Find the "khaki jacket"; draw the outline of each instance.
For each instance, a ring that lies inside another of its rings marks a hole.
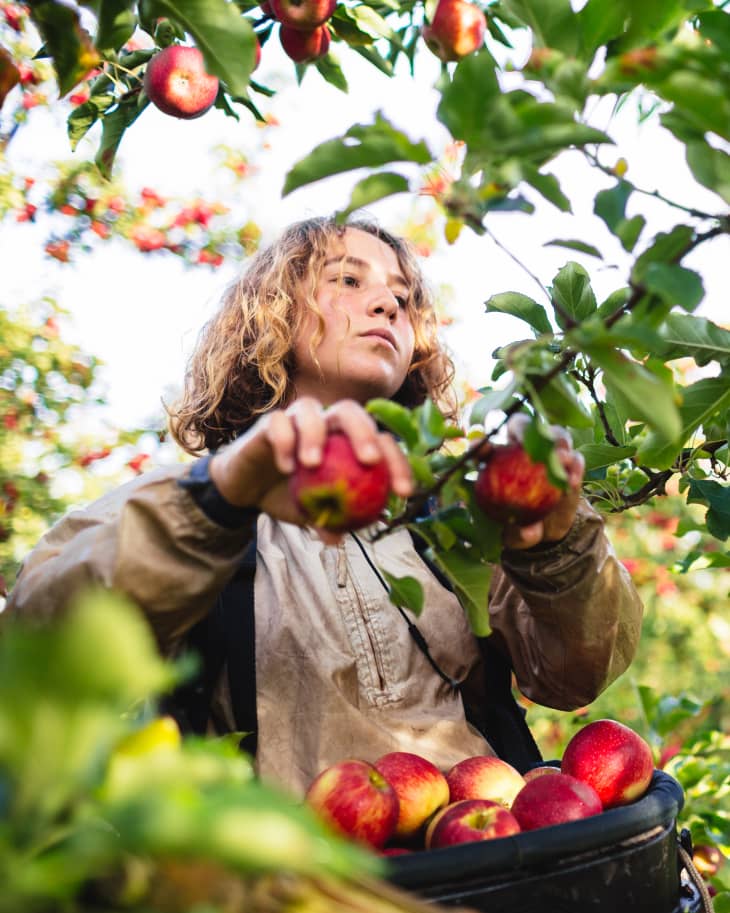
[[[300,790],[327,763],[347,755],[363,757],[396,749],[424,751],[422,739],[445,768],[456,757],[477,753],[479,746],[463,720],[463,709],[448,704],[443,685],[403,633],[404,627],[353,544],[340,548],[323,546],[311,532],[260,516],[256,582],[257,692],[261,696],[259,745],[272,744],[270,776]],[[62,610],[76,590],[91,582],[122,590],[143,608],[163,654],[175,655],[187,631],[209,611],[237,568],[251,539],[251,523],[241,529],[226,529],[208,517],[179,482],[190,470],[187,465],[149,472],[56,523],[26,559],[6,609],[44,619]],[[642,606],[630,578],[605,537],[602,517],[582,502],[571,532],[561,543],[524,552],[506,552],[493,577],[489,610],[493,629],[509,651],[520,691],[536,703],[567,710],[587,704],[624,671],[632,660],[640,634]],[[412,573],[427,582],[427,606],[418,622],[441,666],[465,681],[480,660],[461,610],[454,611],[455,597],[438,585],[416,554],[409,536],[402,531],[389,550],[390,536],[375,544],[374,559],[392,573]],[[309,708],[299,748],[282,736],[282,721],[301,715],[303,702]],[[343,702],[329,725],[326,716],[313,726],[319,712],[313,707]],[[233,723],[226,689],[220,686],[218,714]]]

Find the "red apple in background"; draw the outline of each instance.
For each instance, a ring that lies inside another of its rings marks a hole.
[[[330,44],[330,36],[328,27],[324,24],[310,31],[299,30],[281,25],[279,34],[280,42],[286,54],[294,61],[298,63],[305,63],[312,62],[325,56],[328,52]]]
[[[548,776],[538,776],[530,780],[517,795],[512,804],[511,811],[523,831],[527,831],[589,817],[600,813],[603,809],[600,799],[594,789],[588,784],[562,773],[556,773]]]
[[[395,790],[399,801],[399,816],[395,832],[396,838],[407,838],[416,834],[435,811],[449,802],[449,787],[445,776],[433,763],[422,757],[413,753],[396,751],[386,754],[376,761],[374,766],[382,774]]]
[[[337,831],[357,841],[380,849],[393,834],[398,820],[398,798],[393,788],[373,765],[361,760],[347,759],[330,766],[320,773],[310,785],[305,797],[307,802],[325,822]]]
[[[501,523],[513,522],[521,526],[537,522],[556,506],[562,495],[562,491],[549,481],[545,465],[532,460],[521,444],[494,445],[488,454],[475,482],[474,493],[477,504],[486,515]]]
[[[336,7],[336,0],[269,0],[271,9],[276,19],[289,28],[308,31],[312,30],[326,22],[332,15]]]
[[[192,119],[203,115],[214,103],[218,92],[219,82],[217,77],[210,75],[206,72],[202,53],[197,48],[178,45],[170,45],[157,53],[148,63],[144,76],[144,88],[147,95],[154,105],[166,114],[183,119]]]
[[[524,780],[528,782],[536,777],[550,774],[561,773],[560,769],[556,767],[548,765],[540,765],[525,772],[524,776]]]
[[[384,459],[374,464],[364,464],[359,461],[348,438],[343,433],[335,432],[326,438],[320,465],[313,468],[298,464],[290,478],[290,490],[292,498],[299,506],[306,518],[315,526],[336,532],[342,532],[366,526],[378,518],[386,505],[390,489],[390,477],[387,464]]]
[[[476,51],[483,45],[486,28],[486,18],[484,12],[477,6],[464,0],[440,0],[436,8],[432,21],[424,26],[422,33],[425,42],[430,50],[442,61],[456,61]]]
[[[465,759],[454,765],[446,775],[452,803],[464,799],[489,799],[509,808],[515,796],[525,786],[525,779],[517,770],[506,762],[494,756],[474,756]]]
[[[426,849],[436,849],[463,843],[487,840],[514,835],[520,832],[520,826],[514,815],[500,804],[487,799],[466,799],[452,803],[438,811],[429,824],[426,832],[425,841]]]
[[[642,796],[649,786],[654,771],[653,756],[649,744],[628,726],[613,720],[606,719],[589,722],[573,736],[566,747],[561,763],[561,771],[589,784],[596,790],[605,808],[628,804]]]

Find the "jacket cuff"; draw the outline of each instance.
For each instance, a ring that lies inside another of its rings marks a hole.
[[[208,518],[220,526],[229,529],[241,529],[255,523],[260,511],[256,508],[244,507],[239,507],[230,503],[220,493],[209,474],[209,466],[211,454],[199,459],[192,464],[188,475],[178,480],[178,485],[187,491],[198,506]]]
[[[564,555],[573,553],[581,550],[575,548],[578,540],[582,537],[588,514],[579,504],[573,524],[567,534],[560,540],[539,544],[528,549],[502,549],[502,563],[517,567],[535,566],[543,563],[547,564]]]

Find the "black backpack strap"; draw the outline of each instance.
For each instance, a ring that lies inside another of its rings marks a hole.
[[[483,661],[484,678],[479,701],[464,700],[465,713],[468,721],[480,731],[497,755],[523,773],[542,761],[542,755],[527,724],[525,716],[526,712],[517,702],[512,691],[512,666],[507,652],[500,648],[493,634],[485,638],[477,638]],[[430,559],[427,553],[428,546],[424,539],[411,531],[415,548],[430,570],[447,589],[453,589],[449,580]]]

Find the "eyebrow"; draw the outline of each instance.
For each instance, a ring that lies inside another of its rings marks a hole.
[[[335,264],[350,265],[362,269],[366,271],[371,269],[370,264],[359,257],[349,256],[338,256],[326,259],[324,263],[324,267]],[[409,288],[409,284],[405,278],[399,273],[388,273],[388,279],[401,285],[406,288]]]

